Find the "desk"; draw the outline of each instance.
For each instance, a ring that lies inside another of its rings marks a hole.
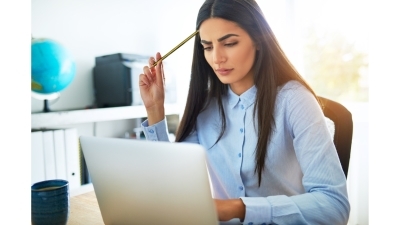
[[[78,190],[71,192],[70,203],[70,213],[67,225],[104,225],[101,214],[100,210],[94,190],[92,184],[84,185],[80,190]],[[233,220],[226,222],[220,222],[220,225],[239,225],[241,224],[239,220]]]
[[[89,225],[87,224],[96,225],[104,225],[101,214],[99,206],[94,191],[92,191],[75,196],[71,197],[70,202],[70,214],[67,225]]]

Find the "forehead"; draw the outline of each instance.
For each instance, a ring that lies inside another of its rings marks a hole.
[[[204,40],[212,40],[217,39],[227,34],[237,34],[240,36],[246,34],[247,34],[246,31],[241,28],[237,23],[227,20],[219,18],[210,18],[202,22],[199,28],[199,34],[201,39]]]

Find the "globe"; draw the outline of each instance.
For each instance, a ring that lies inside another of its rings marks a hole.
[[[60,92],[70,85],[75,76],[76,68],[74,60],[65,48],[59,43],[53,40],[45,38],[33,38],[31,44],[31,91],[41,94],[48,95]]]

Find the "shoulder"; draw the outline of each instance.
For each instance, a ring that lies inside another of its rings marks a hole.
[[[314,116],[322,114],[322,110],[316,98],[312,93],[312,92],[299,82],[297,81],[289,81],[283,85],[279,88],[276,100],[276,105],[279,111],[283,110],[289,112],[285,115],[292,116],[300,116],[304,114],[306,116]]]
[[[292,127],[294,134],[295,130],[302,131],[308,128],[311,124],[326,124],[326,120],[321,107],[316,97],[303,85],[297,81],[290,81],[283,85],[280,89],[277,96],[276,103],[276,113],[277,117],[281,117],[287,122],[288,126]]]
[[[279,87],[278,88],[278,95],[286,94],[293,94],[297,92],[308,91],[306,87],[305,87],[299,82],[295,80],[290,80],[292,81],[289,81]]]
[[[277,98],[277,102],[282,101],[288,102],[297,101],[295,102],[301,101],[307,99],[315,99],[314,95],[303,85],[300,82],[293,80],[287,82],[278,88]]]

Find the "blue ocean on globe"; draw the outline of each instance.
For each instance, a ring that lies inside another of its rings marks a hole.
[[[48,94],[60,92],[70,85],[75,76],[76,68],[74,60],[64,47],[59,43],[53,40],[44,38],[38,38],[36,39],[32,39],[31,46],[31,90],[41,94]]]

